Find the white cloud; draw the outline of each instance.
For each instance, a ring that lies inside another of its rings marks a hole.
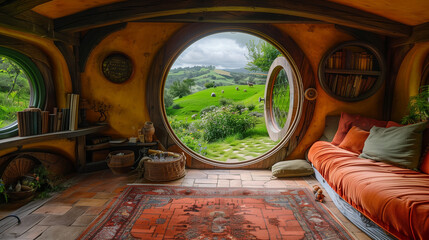
[[[172,68],[182,67],[203,66],[211,65],[216,66],[217,69],[229,69],[244,68],[249,60],[245,59],[248,52],[245,43],[251,40],[257,41],[260,39],[252,35],[241,33],[235,33],[228,32],[224,33],[214,34],[199,40],[194,43],[182,52],[175,62]]]

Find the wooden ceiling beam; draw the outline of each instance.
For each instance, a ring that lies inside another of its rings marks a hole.
[[[388,19],[380,16],[359,10],[354,8],[323,0],[250,0],[244,5],[242,0],[213,0],[209,1],[197,0],[180,1],[170,0],[148,0],[144,1],[138,0],[128,0],[90,9],[54,20],[55,29],[58,31],[66,31],[75,32],[120,22],[123,22],[177,15],[212,12],[226,12],[230,11],[241,12],[268,13],[274,14],[296,16],[341,25],[394,37],[405,37],[411,35],[411,27]]]
[[[279,14],[263,13],[255,12],[204,12],[202,13],[196,13],[164,16],[152,18],[145,18],[136,21],[139,22],[196,22],[219,23],[320,23],[320,21],[315,20],[301,17],[291,16]]]
[[[20,18],[14,17],[1,13],[0,14],[0,27],[2,27],[28,33],[35,35],[52,40],[56,41],[60,41],[72,45],[78,45],[79,43],[78,38],[69,34],[54,31],[53,23],[52,20],[34,12],[28,12],[19,14]]]
[[[0,12],[11,16],[14,16],[23,12],[30,10],[35,7],[44,3],[51,1],[52,0],[19,0],[5,1],[2,5],[0,0]]]

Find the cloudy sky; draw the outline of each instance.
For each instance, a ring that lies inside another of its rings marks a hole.
[[[176,60],[172,68],[185,67],[214,65],[218,69],[231,69],[244,68],[248,60],[246,59],[247,51],[246,43],[252,40],[258,42],[260,38],[247,34],[236,32],[226,32],[224,33],[217,33],[201,39],[197,41],[187,48]]]

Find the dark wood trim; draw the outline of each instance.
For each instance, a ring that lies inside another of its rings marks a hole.
[[[410,44],[408,45],[403,45],[399,47],[394,48],[392,47],[388,49],[387,56],[387,73],[385,84],[385,93],[383,107],[383,120],[390,120],[392,111],[392,104],[395,86],[397,76],[402,62],[405,57],[415,44]]]
[[[76,52],[74,51],[78,50],[78,47],[74,47],[66,44],[62,42],[55,41],[54,43],[63,55],[68,67],[68,70],[71,78],[72,88],[73,93],[80,94],[80,75],[78,69],[78,65],[76,65],[77,60],[76,57]]]
[[[428,54],[425,59],[424,64],[422,68],[422,77],[419,85],[420,87],[422,86],[429,85],[429,54]]]
[[[53,24],[51,20],[41,15],[34,13],[30,15],[26,15],[26,19],[20,19],[16,17],[12,17],[4,13],[0,13],[0,26],[10,29],[32,34],[37,36],[51,40],[64,42],[68,44],[74,45],[78,45],[78,39],[69,34],[58,32],[53,30]],[[31,16],[31,20],[29,19]]]
[[[0,7],[0,12],[13,16],[26,11],[30,10],[35,7],[44,3],[51,1],[52,0],[15,0],[13,1],[7,1],[6,4],[2,4]]]
[[[99,132],[108,128],[108,125],[100,125],[102,126],[97,126],[79,129],[74,131],[64,131],[38,135],[22,137],[15,137],[3,139],[0,140],[0,150],[15,147],[20,147],[24,145],[34,143],[52,140],[63,139],[73,138],[90,134]]]
[[[256,159],[240,163],[236,163],[226,164],[208,159],[194,153],[181,143],[174,134],[167,121],[165,114],[163,103],[163,98],[164,82],[170,68],[174,61],[184,49],[199,39],[203,37],[214,33],[228,31],[237,31],[256,35],[267,40],[283,52],[291,56],[293,60],[292,65],[300,72],[303,92],[310,87],[315,88],[315,77],[310,62],[296,43],[287,35],[271,25],[265,24],[205,24],[189,24],[172,36],[168,42],[160,49],[152,63],[150,71],[146,89],[146,94],[147,106],[150,117],[155,126],[158,140],[168,149],[171,147],[178,146],[187,154],[187,166],[194,168],[234,168],[265,169],[271,167],[274,163],[284,160],[286,156],[291,153],[303,138],[312,120],[315,105],[315,101],[304,100],[296,114],[301,114],[298,121],[293,122],[291,128],[294,129],[287,139],[283,139],[280,144],[273,149]]]
[[[226,11],[224,12],[205,12],[185,14],[164,16],[152,18],[148,18],[137,20],[135,21],[140,22],[163,22],[204,23],[202,22],[211,23],[272,23],[270,24],[280,23],[284,24],[291,23],[321,23],[320,21],[308,18],[299,17],[280,14],[266,13],[256,12],[250,12]]]
[[[184,1],[167,0],[161,1],[150,1],[130,0],[93,8],[74,14],[60,18],[54,20],[55,28],[56,31],[70,31],[75,32],[116,23],[137,20],[192,13],[217,12],[234,11],[268,13],[294,16],[313,19],[329,23],[337,24],[390,36],[401,37],[408,37],[411,33],[411,27],[374,14],[358,10],[358,9],[323,0],[303,0],[299,1],[289,0],[280,0],[250,1],[243,3],[243,0],[229,0],[207,1],[194,0]]]
[[[412,27],[412,32],[410,36],[409,37],[399,38],[393,40],[391,45],[394,47],[400,47],[398,46],[413,44],[421,42],[425,42],[429,41],[429,22]]]
[[[121,23],[113,25],[98,28],[89,30],[83,38],[81,39],[80,46],[78,54],[79,54],[79,60],[78,58],[79,63],[78,67],[80,68],[80,72],[84,72],[85,70],[87,60],[93,49],[96,46],[106,37],[112,33],[120,30],[125,28],[127,24],[128,23]]]

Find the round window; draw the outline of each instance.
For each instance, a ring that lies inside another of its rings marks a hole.
[[[17,135],[17,112],[22,110],[31,106],[43,108],[45,101],[45,88],[43,78],[36,65],[26,56],[14,50],[6,48],[0,47],[0,139]]]
[[[295,70],[283,53],[267,41],[253,35],[239,32],[223,32],[210,35],[195,42],[183,51],[176,59],[169,71],[164,86],[164,106],[168,122],[176,138],[190,150],[205,158],[218,162],[227,163],[241,163],[260,157],[274,148],[286,136],[291,125],[292,117],[297,115],[290,112],[301,107],[292,107],[303,103],[292,98],[294,91],[299,91]],[[266,99],[265,104],[261,99]]]

